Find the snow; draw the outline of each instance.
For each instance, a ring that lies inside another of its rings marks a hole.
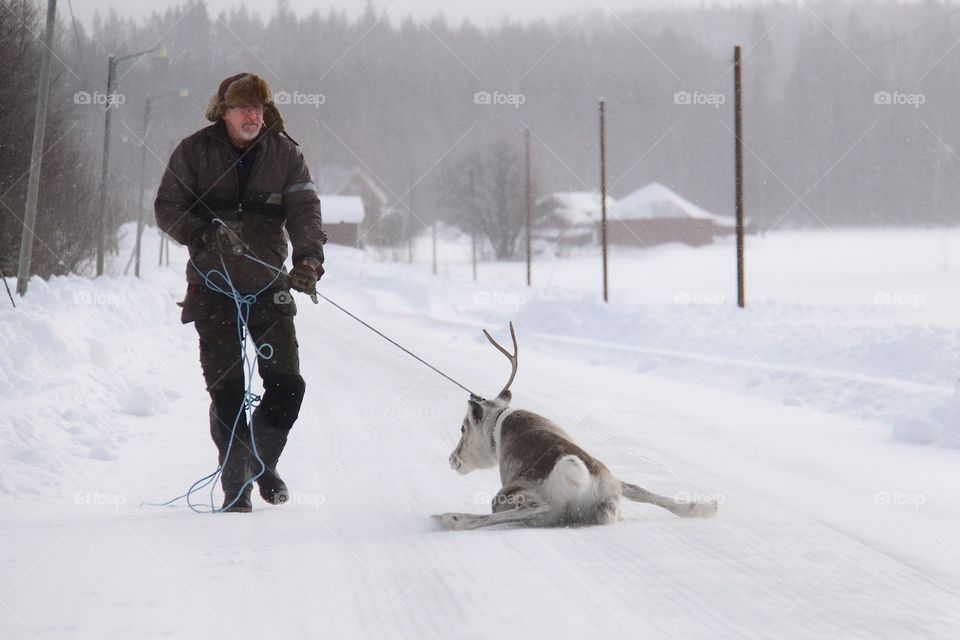
[[[596,242],[597,230],[601,215],[601,195],[597,192],[556,192],[539,198],[536,204],[537,208],[545,211],[546,215],[534,231],[533,248],[538,254],[546,246],[555,247],[559,243],[573,246]],[[607,204],[608,210],[616,202],[613,198],[607,195]]]
[[[17,309],[0,308],[0,638],[298,637],[365,638],[956,638],[960,629],[960,558],[956,551],[960,505],[960,402],[954,392],[960,366],[956,255],[960,230],[902,230],[789,232],[747,238],[748,309],[735,307],[732,245],[612,251],[610,305],[601,302],[599,258],[589,253],[534,262],[534,287],[526,288],[524,263],[481,263],[478,282],[472,282],[468,244],[443,242],[439,276],[430,276],[429,252],[417,251],[417,264],[381,263],[357,249],[330,246],[320,291],[479,393],[495,393],[508,375],[508,365],[479,332],[486,327],[503,339],[508,319],[516,323],[521,351],[513,405],[539,411],[563,424],[576,440],[620,477],[667,495],[721,500],[721,511],[713,520],[681,520],[651,506],[624,504],[625,521],[607,528],[439,532],[428,515],[445,511],[484,511],[499,482],[494,469],[461,477],[448,468],[467,395],[328,304],[299,299],[297,324],[307,396],[280,468],[293,493],[291,503],[277,508],[258,501],[252,514],[198,515],[187,509],[140,506],[173,498],[216,467],[194,329],[179,323],[184,253],[174,246],[169,269],[145,262],[144,277],[34,279]],[[156,256],[157,236],[149,228],[143,251]],[[110,268],[122,273],[129,240]]]
[[[537,201],[537,206],[552,205],[551,213],[568,227],[579,226],[593,226],[599,221],[601,210],[601,193],[593,191],[594,192],[556,192],[541,198]],[[613,198],[607,195],[607,207],[609,211],[617,201]]]
[[[660,218],[689,218],[710,220],[721,226],[734,226],[735,220],[730,216],[723,216],[711,213],[686,200],[661,183],[653,182],[639,189],[614,204],[609,211],[610,218],[616,220],[642,220]]]

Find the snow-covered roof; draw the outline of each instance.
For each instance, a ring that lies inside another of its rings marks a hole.
[[[601,196],[599,192],[555,192],[539,199],[538,205],[551,205],[554,216],[560,219],[568,226],[591,225],[600,219],[601,201]],[[617,202],[608,194],[607,199],[608,211]]]
[[[350,223],[357,224],[361,224],[365,216],[363,201],[359,196],[322,195],[321,202],[322,217],[325,224]]]
[[[635,220],[665,218],[690,218],[708,220],[722,226],[734,226],[734,219],[729,216],[723,216],[711,213],[686,200],[661,183],[654,182],[634,192],[621,200],[607,210],[611,220]]]
[[[355,178],[359,178],[382,204],[386,204],[388,200],[386,195],[377,183],[375,179],[366,172],[358,167],[336,166],[323,166],[311,175],[320,195],[340,195]]]

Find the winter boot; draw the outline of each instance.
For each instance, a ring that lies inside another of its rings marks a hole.
[[[225,464],[222,463],[221,484],[224,494],[224,502],[221,509],[225,512],[252,512],[251,494],[252,490],[252,483],[246,483],[253,475],[250,468],[250,458],[245,444],[236,439]]]
[[[289,501],[289,493],[285,484],[278,474],[276,467],[280,456],[286,444],[289,432],[298,416],[305,389],[305,383],[300,375],[289,375],[274,373],[267,373],[263,375],[264,393],[260,404],[253,414],[257,450],[266,467],[258,482],[261,497],[270,504],[281,504]],[[255,473],[259,471],[254,460]]]
[[[276,505],[283,504],[289,500],[289,493],[286,485],[277,472],[276,466],[287,441],[288,431],[276,429],[255,416],[254,421],[256,444],[257,451],[265,467],[263,474],[257,479],[260,495],[268,503]],[[254,474],[259,471],[257,462],[253,459]]]
[[[241,394],[237,402],[237,394],[222,390],[213,395],[209,413],[211,435],[218,449],[218,459],[221,469],[221,484],[224,494],[223,512],[250,512],[252,508],[250,497],[253,485],[246,482],[254,475],[251,471],[251,448],[245,413],[236,418],[243,398]],[[235,418],[237,422],[235,432],[232,427]],[[230,439],[231,431],[234,431],[232,445]]]

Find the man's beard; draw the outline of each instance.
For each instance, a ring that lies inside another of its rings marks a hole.
[[[261,126],[255,124],[253,125],[244,125],[239,128],[238,135],[243,141],[251,141],[256,138],[259,133]]]

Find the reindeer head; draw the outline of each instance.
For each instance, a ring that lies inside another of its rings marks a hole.
[[[507,383],[494,400],[486,400],[477,396],[471,396],[468,402],[468,410],[461,426],[461,439],[449,459],[450,467],[462,474],[466,474],[476,469],[493,467],[498,464],[494,432],[497,419],[507,409],[512,398],[509,388],[515,377],[518,365],[517,356],[518,349],[516,335],[511,321],[510,329],[513,346],[512,354],[498,344],[485,329],[483,333],[494,346],[507,357],[511,364],[512,371]]]

